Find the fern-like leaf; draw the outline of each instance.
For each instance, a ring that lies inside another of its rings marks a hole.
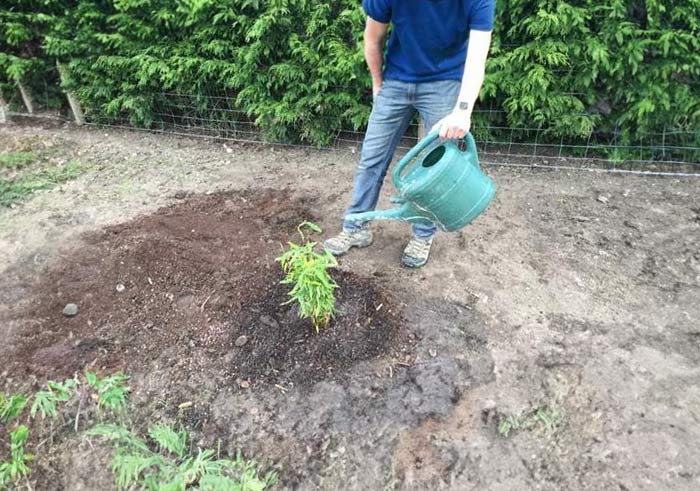
[[[187,433],[183,430],[178,433],[169,426],[165,424],[157,424],[149,430],[149,435],[159,446],[161,448],[182,458],[186,450]]]
[[[5,424],[16,418],[24,409],[27,403],[27,397],[15,395],[7,397],[4,393],[0,393],[0,422],[5,423]]]

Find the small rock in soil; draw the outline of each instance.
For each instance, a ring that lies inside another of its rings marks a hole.
[[[235,341],[235,346],[240,347],[241,347],[247,344],[248,340],[247,336],[243,335],[240,335]]]
[[[95,223],[97,216],[96,210],[86,210],[73,213],[68,222],[72,225],[80,225],[91,224]]]
[[[174,197],[177,199],[183,199],[187,197],[187,192],[183,190],[179,190],[175,192]]]
[[[63,311],[63,315],[67,317],[72,317],[77,315],[79,310],[78,306],[76,304],[70,303],[64,307]]]
[[[118,293],[120,293],[124,291],[125,290],[125,286],[123,284],[119,283],[120,284],[117,284],[115,288]]]
[[[574,215],[573,220],[580,222],[586,222],[590,221],[590,218],[583,216],[575,216]]]
[[[601,195],[597,197],[597,201],[602,203],[604,204],[608,203],[609,199],[606,197],[602,195]]]

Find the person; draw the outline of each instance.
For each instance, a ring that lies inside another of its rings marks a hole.
[[[472,111],[482,85],[494,21],[495,0],[363,0],[363,8],[367,16],[364,34],[364,54],[371,75],[374,102],[354,179],[354,191],[345,215],[370,211],[376,207],[381,187],[399,142],[417,110],[426,128],[439,129],[440,139],[462,139],[470,129]],[[433,223],[413,224],[411,237],[400,258],[406,267],[420,267],[426,264],[437,228]],[[338,257],[354,247],[362,248],[371,245],[374,237],[368,225],[350,222],[345,218],[340,234],[324,241],[325,248]],[[390,23],[392,29],[383,58],[384,43]]]

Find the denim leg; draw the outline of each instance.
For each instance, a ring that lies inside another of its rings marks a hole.
[[[351,204],[347,210],[346,215],[374,210],[377,203],[383,182],[397,146],[406,130],[415,111],[412,98],[416,85],[392,80],[387,80],[383,85],[375,99],[366,134],[362,147],[359,164],[355,174],[354,187]],[[349,232],[359,230],[360,224],[344,220],[343,229]]]
[[[461,86],[460,82],[451,80],[443,81],[429,82],[418,84],[416,94],[416,99],[415,106],[419,112],[425,126],[426,132],[430,132],[433,126],[443,118],[450,114],[455,107]],[[417,223],[412,226],[414,236],[422,238],[431,238],[436,232],[438,227],[434,224]]]

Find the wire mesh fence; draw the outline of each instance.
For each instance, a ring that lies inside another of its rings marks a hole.
[[[474,112],[472,130],[477,141],[481,159],[487,164],[534,168],[538,167],[621,172],[662,175],[700,175],[700,127],[693,130],[664,127],[663,131],[646,134],[633,142],[624,141],[615,132],[593,132],[582,137],[559,136],[549,127],[541,126],[521,127],[509,125],[506,110],[493,107],[477,107]],[[291,143],[267,140],[254,119],[236,107],[234,95],[225,93],[213,95],[161,92],[149,95],[158,101],[155,110],[149,110],[146,117],[134,118],[134,114],[123,111],[112,116],[85,111],[85,122],[90,125],[140,130],[251,143],[270,144],[289,144]],[[34,107],[31,115],[19,90],[5,96],[7,116],[68,120],[72,116],[66,105],[58,107],[46,94],[33,94]],[[337,128],[331,146],[351,145],[359,148],[364,136],[364,128]],[[425,131],[417,115],[409,126],[399,146],[399,151],[405,151],[416,143],[418,138]],[[328,128],[333,128],[338,122],[327,117]],[[311,146],[302,142],[291,145]]]

